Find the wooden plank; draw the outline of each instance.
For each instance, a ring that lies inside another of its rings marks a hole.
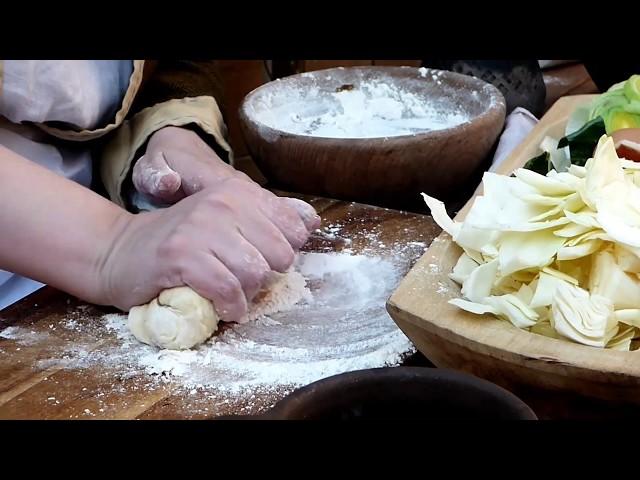
[[[4,404],[0,405],[0,419],[134,419],[170,395],[170,387],[149,382],[142,378],[118,378],[116,371],[81,370],[81,371],[62,369],[42,379]]]

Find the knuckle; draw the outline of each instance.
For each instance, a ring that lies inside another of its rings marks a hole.
[[[274,261],[273,269],[282,272],[287,270],[292,264],[294,260],[295,255],[293,250],[289,243],[281,242],[273,251],[273,263]]]
[[[217,289],[219,295],[222,300],[228,303],[238,302],[239,295],[238,295],[241,291],[241,285],[239,280],[235,276],[229,275],[219,282]]]
[[[295,248],[299,248],[303,246],[307,241],[309,237],[309,232],[304,228],[297,227],[294,231],[292,235],[292,246]]]
[[[255,252],[247,252],[241,256],[237,266],[236,266],[239,276],[242,280],[242,285],[245,293],[250,293],[259,289],[263,283],[270,270],[269,266],[259,253]]]

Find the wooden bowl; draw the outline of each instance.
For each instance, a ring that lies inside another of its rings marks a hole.
[[[387,308],[392,318],[423,354],[438,367],[454,368],[474,374],[507,388],[530,405],[540,418],[640,418],[640,351],[624,352],[594,348],[567,341],[554,339],[520,330],[507,322],[489,315],[479,316],[467,313],[447,303],[449,299],[460,296],[460,289],[448,276],[462,251],[445,232],[436,238],[425,254],[402,281],[387,303]],[[578,104],[591,100],[592,95],[560,99],[515,152],[507,159],[498,173],[508,174],[523,164],[536,153],[541,140],[548,134],[557,137],[564,129],[568,116]],[[468,206],[459,214],[460,220],[466,213]]]
[[[441,197],[451,194],[466,184],[486,159],[503,127],[505,115],[505,101],[499,90],[482,80],[450,72],[406,67],[355,67],[331,69],[300,74],[265,84],[247,95],[240,108],[240,123],[247,146],[254,160],[273,186],[286,190],[368,203],[398,206],[414,202],[417,195],[422,191]],[[331,138],[291,132],[287,124],[288,115],[316,108],[327,108],[326,100],[319,101],[315,98],[332,98],[331,94],[344,87],[355,90],[371,81],[382,82],[414,95],[443,111],[460,110],[469,120],[453,127],[394,136],[358,138]]]

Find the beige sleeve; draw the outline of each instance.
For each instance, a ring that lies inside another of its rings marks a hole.
[[[142,110],[122,124],[108,139],[101,152],[100,164],[102,180],[112,201],[124,207],[125,203],[122,193],[122,186],[135,160],[135,155],[153,133],[166,126],[181,126],[189,124],[194,124],[198,126],[207,134],[211,135],[216,144],[229,153],[229,161],[233,165],[233,157],[231,149],[226,139],[226,128],[219,108],[214,98],[209,96],[196,97],[177,99],[167,101]]]

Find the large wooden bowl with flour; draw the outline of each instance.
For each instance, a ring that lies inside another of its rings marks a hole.
[[[478,79],[450,72],[406,67],[354,67],[330,69],[299,74],[265,84],[248,94],[240,108],[240,122],[247,146],[253,158],[272,185],[285,190],[377,204],[400,206],[413,201],[421,191],[443,198],[462,188],[482,165],[503,127],[505,115],[505,103],[502,94],[493,86]]]
[[[467,313],[448,303],[449,298],[460,297],[460,288],[448,277],[461,252],[448,234],[441,233],[404,279],[388,301],[387,308],[394,320],[420,351],[437,366],[466,371],[505,387],[517,395],[533,408],[539,418],[640,418],[640,351],[619,351],[595,348],[567,341],[550,338],[521,330],[507,322],[488,315],[480,316]],[[575,107],[591,100],[592,95],[561,98],[525,140],[501,166],[497,173],[508,175],[538,153],[538,147],[546,134],[559,139],[563,134],[568,117]],[[462,220],[473,200],[459,214],[458,219]]]

